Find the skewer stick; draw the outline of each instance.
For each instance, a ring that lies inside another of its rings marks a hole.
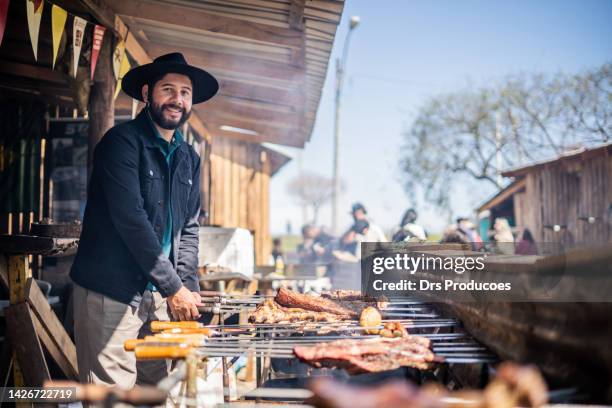
[[[183,344],[178,345],[140,345],[134,348],[134,352],[137,359],[142,360],[169,359],[185,359],[191,350],[193,348]]]
[[[205,329],[204,325],[196,321],[152,321],[151,324],[151,331],[156,332],[160,332],[164,330],[177,328],[182,329]]]

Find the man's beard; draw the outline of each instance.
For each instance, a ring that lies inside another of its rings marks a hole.
[[[187,112],[185,109],[173,104],[169,104],[159,105],[153,102],[150,106],[150,112],[153,120],[162,128],[168,130],[174,130],[182,126],[190,117],[191,111]],[[163,111],[166,108],[171,108],[183,111],[182,112],[181,116],[178,120],[166,119],[164,118]]]

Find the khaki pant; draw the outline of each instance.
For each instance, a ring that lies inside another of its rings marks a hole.
[[[124,351],[124,341],[150,334],[150,322],[154,320],[170,320],[166,300],[157,292],[145,291],[142,301],[138,307],[123,304],[101,294],[86,289],[75,284],[73,293],[75,337],[80,382],[107,385],[117,385],[123,388],[131,388],[136,384],[155,384],[168,374],[169,366],[167,360],[136,361],[134,353]]]

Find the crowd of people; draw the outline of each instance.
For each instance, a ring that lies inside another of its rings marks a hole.
[[[382,229],[369,218],[366,207],[362,203],[358,202],[352,205],[350,212],[354,223],[342,234],[338,237],[333,236],[321,228],[311,224],[303,225],[302,232],[303,242],[299,245],[297,250],[300,261],[305,263],[329,262],[335,259],[346,261],[358,261],[361,254],[361,242],[389,242],[388,238]],[[412,240],[423,241],[428,238],[425,229],[416,223],[418,215],[414,209],[410,209],[405,212],[399,225],[391,236],[391,241],[405,241]]]
[[[297,255],[301,263],[329,263],[335,259],[344,261],[355,262],[359,260],[361,253],[361,242],[423,242],[428,240],[428,234],[425,228],[418,223],[418,215],[416,209],[410,208],[405,211],[397,227],[388,237],[383,230],[369,218],[366,207],[362,203],[358,202],[352,205],[350,213],[353,219],[352,225],[340,236],[336,237],[321,227],[311,224],[307,224],[302,227],[302,241],[297,248]],[[492,229],[489,233],[486,241],[481,237],[475,224],[466,217],[458,217],[455,223],[446,228],[439,243],[460,243],[464,244],[474,251],[481,251],[486,250],[497,253],[506,254],[534,255],[539,252],[530,230],[526,228],[520,233],[520,239],[515,240],[509,221],[503,217],[496,218]],[[274,245],[277,258],[280,250],[280,240],[276,239]]]
[[[459,217],[453,225],[447,227],[440,242],[443,243],[460,243],[468,245],[475,251],[480,251],[485,249],[495,253],[510,255],[514,254],[521,255],[536,255],[538,251],[535,241],[529,229],[525,228],[521,231],[520,239],[516,240],[509,222],[506,218],[500,217],[496,218],[494,223],[493,228],[488,237],[488,245],[485,244],[476,227],[468,218],[463,217]]]

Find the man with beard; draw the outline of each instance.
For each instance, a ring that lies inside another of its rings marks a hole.
[[[180,53],[163,55],[150,63],[131,70],[122,80],[122,89],[130,96],[147,104],[135,119],[111,128],[96,146],[80,243],[71,273],[74,283],[74,303],[75,333],[80,381],[131,388],[135,383],[154,383],[167,374],[168,367],[165,361],[137,363],[133,354],[123,350],[124,341],[149,334],[151,320],[170,320],[169,313],[176,320],[191,320],[199,317],[197,306],[201,303],[197,274],[200,159],[195,151],[184,141],[179,129],[189,117],[193,105],[211,99],[218,90],[218,82],[207,72],[189,65]]]

